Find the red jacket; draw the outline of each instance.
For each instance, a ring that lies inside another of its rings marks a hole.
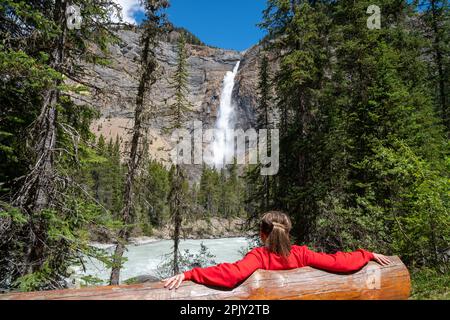
[[[206,268],[196,268],[190,271],[184,272],[185,280],[189,280],[206,285],[233,288],[253,274],[257,269],[272,270],[286,270],[300,268],[308,266],[332,272],[350,272],[359,270],[375,257],[372,253],[361,249],[351,253],[340,252],[332,254],[317,253],[309,250],[307,246],[294,246],[292,247],[290,256],[286,259],[276,254],[272,253],[265,247],[257,248],[251,251],[241,260],[235,263],[224,263],[217,266]]]

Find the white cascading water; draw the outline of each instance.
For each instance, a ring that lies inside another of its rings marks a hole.
[[[234,141],[227,141],[225,131],[234,129],[233,117],[235,110],[232,97],[233,91],[235,84],[235,79],[239,69],[240,61],[238,61],[232,72],[227,72],[224,78],[222,91],[220,99],[219,115],[216,124],[216,128],[217,132],[214,140],[212,149],[213,153],[215,168],[222,168],[226,164],[225,160],[230,154],[234,153]]]

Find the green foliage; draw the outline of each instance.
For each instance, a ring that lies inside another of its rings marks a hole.
[[[218,186],[221,190],[220,200],[219,213],[222,217],[227,218],[238,217],[243,216],[244,212],[243,204],[244,200],[244,186],[243,182],[240,177],[238,172],[239,168],[235,160],[234,164],[228,166],[226,170],[222,170],[220,176],[220,182]]]
[[[52,276],[52,271],[47,261],[40,270],[23,276],[19,278],[12,283],[12,287],[16,287],[19,291],[28,292],[35,291],[40,289],[43,283],[47,282]]]
[[[246,247],[242,247],[238,250],[241,255],[243,259],[248,253],[249,252],[256,248],[264,246],[261,240],[259,233],[258,235],[256,235],[247,239],[248,240],[248,244]]]
[[[68,193],[65,211],[45,210],[32,216],[26,216],[16,209],[2,211],[0,216],[2,223],[9,221],[5,230],[8,234],[25,235],[30,223],[37,224],[38,222],[46,228],[45,240],[45,247],[39,247],[44,258],[42,266],[34,271],[24,274],[19,274],[9,262],[18,257],[27,250],[26,238],[18,237],[12,238],[8,241],[2,241],[0,248],[3,252],[10,252],[2,257],[0,267],[2,274],[7,275],[1,279],[0,286],[6,288],[14,288],[24,291],[31,291],[43,289],[52,289],[63,287],[69,275],[68,270],[70,266],[76,265],[83,256],[89,256],[101,259],[102,252],[95,250],[89,246],[89,237],[88,228],[94,225],[104,225],[106,217],[102,209],[91,202],[85,200],[73,189],[73,193]]]
[[[169,106],[167,116],[171,125],[165,129],[169,131],[182,128],[183,124],[187,119],[188,114],[192,111],[192,105],[188,98],[188,78],[189,76],[188,71],[186,41],[182,34],[179,38],[177,46],[177,64],[176,69],[171,79],[170,84],[171,88],[174,90],[173,103]]]
[[[448,246],[450,239],[449,191],[450,187],[449,177],[442,176],[440,170],[436,170],[425,160],[418,157],[410,147],[400,141],[392,148],[380,147],[372,161],[367,163],[366,170],[369,172],[374,171],[379,182],[378,184],[371,186],[375,194],[383,192],[387,189],[394,194],[395,198],[380,199],[380,203],[384,200],[383,206],[377,209],[384,214],[385,224],[392,223],[392,237],[388,238],[392,244],[391,250],[396,254],[401,255],[406,262],[423,265],[430,260],[435,265],[444,264],[442,253]]]
[[[190,270],[194,268],[203,268],[211,266],[216,265],[215,257],[203,243],[201,243],[199,253],[195,254],[191,253],[190,250],[186,250],[179,255],[179,266],[180,272],[184,272]],[[161,279],[165,279],[174,275],[173,270],[173,255],[166,255],[158,267],[157,276]]]
[[[101,279],[91,276],[84,276],[82,277],[81,278],[81,287],[85,287],[98,286],[103,284],[103,282]]]
[[[179,34],[185,38],[186,42],[186,43],[190,44],[195,45],[205,46],[206,44],[201,41],[197,36],[185,28],[181,27],[176,27],[172,24],[169,21],[168,26],[168,31],[171,32],[175,32]],[[168,39],[169,41],[172,39]]]
[[[43,64],[37,59],[31,57],[21,50],[17,51],[6,48],[0,45],[0,72],[1,76],[0,95],[0,134],[0,175],[0,195],[4,195],[11,191],[15,179],[25,174],[31,164],[30,155],[23,142],[27,138],[27,131],[29,127],[38,115],[42,101],[41,92],[49,87],[52,82],[62,76],[49,67]]]
[[[219,203],[219,181],[220,177],[217,171],[208,167],[204,166],[203,169],[200,183],[200,187],[198,199],[200,204],[208,214],[213,215],[213,216],[217,214],[219,209],[218,207]]]
[[[244,205],[244,182],[239,175],[239,168],[235,163],[220,171],[220,172],[215,169],[204,166],[203,169],[199,187],[198,198],[198,204],[203,210],[205,215],[210,217],[215,216],[219,216],[225,218],[229,218],[242,216],[244,212],[243,203]]]
[[[431,90],[428,78],[431,67],[423,55],[429,44],[413,23],[416,15],[414,3],[385,0],[377,4],[382,8],[382,29],[368,30],[366,10],[371,1],[340,1],[336,3],[270,0],[262,26],[269,31],[267,48],[279,60],[279,68],[272,82],[277,94],[276,104],[281,116],[280,172],[273,184],[272,207],[289,211],[294,222],[293,236],[296,240],[327,251],[355,249],[362,247],[390,254],[398,254],[411,266],[429,265],[446,269],[443,254],[449,243],[448,148],[443,128],[433,106],[435,91]],[[264,181],[256,179],[254,172],[250,194],[262,193]],[[261,207],[252,197],[250,205]]]
[[[137,200],[140,203],[138,211],[142,212],[137,215],[142,217],[141,221],[146,229],[146,234],[151,234],[151,226],[161,227],[168,221],[169,215],[169,206],[167,201],[170,190],[170,186],[169,173],[165,167],[160,163],[151,159],[147,166],[147,170],[138,185],[136,193],[138,195]]]
[[[449,100],[450,86],[449,82],[450,76],[450,18],[450,7],[448,1],[444,0],[431,0],[423,2],[424,12],[420,16],[421,21],[425,26],[421,31],[424,37],[427,41],[426,48],[426,52],[432,57],[427,59],[428,85],[429,91],[433,93],[433,102],[435,110],[440,117],[447,130],[447,135],[450,131],[450,117]]]
[[[117,137],[115,144],[110,140],[108,146],[105,145],[105,141],[102,135],[98,141],[95,149],[89,148],[81,148],[79,151],[82,156],[80,169],[76,179],[78,183],[84,187],[93,197],[99,203],[115,217],[117,218],[120,210],[123,197],[124,187],[123,182],[125,178],[126,169],[120,160],[120,144]]]
[[[112,37],[103,25],[110,20],[113,4],[102,1],[94,0],[74,2],[82,8],[84,25],[81,30],[72,31],[66,30],[62,2],[22,1],[0,1],[0,18],[2,22],[0,29],[0,88],[0,150],[0,185],[2,198],[13,205],[1,209],[0,223],[2,227],[0,238],[0,285],[5,288],[18,288],[22,290],[52,289],[65,287],[67,268],[86,254],[93,254],[88,244],[88,228],[94,225],[98,226],[110,219],[104,211],[74,179],[79,159],[92,153],[88,148],[93,136],[89,128],[92,121],[98,114],[89,106],[75,104],[68,96],[86,89],[83,85],[68,85],[65,81],[68,77],[77,82],[71,71],[83,69],[75,61],[88,60],[99,52],[88,49],[91,42],[103,43],[103,50]],[[53,138],[51,142],[42,143],[44,136]]]
[[[416,300],[450,300],[450,273],[443,274],[433,269],[429,268],[423,268],[425,269],[412,270],[412,290],[411,299]]]
[[[0,214],[0,218],[3,219],[10,219],[12,223],[17,224],[18,226],[22,226],[27,223],[27,218],[19,209],[12,207],[8,204],[6,203],[0,202],[0,210],[1,208]]]

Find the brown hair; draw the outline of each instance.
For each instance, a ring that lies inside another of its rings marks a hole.
[[[289,235],[292,227],[292,224],[290,219],[285,213],[277,211],[272,211],[264,214],[260,226],[260,230],[263,234],[267,236],[266,245],[271,252],[275,253],[284,257],[289,257],[291,250],[291,244]]]

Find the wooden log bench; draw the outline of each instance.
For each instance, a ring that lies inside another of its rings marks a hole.
[[[398,257],[391,257],[393,264],[384,267],[372,261],[359,272],[348,274],[334,274],[308,267],[304,268],[286,271],[271,271],[259,270],[234,290],[226,290],[208,287],[190,282],[184,282],[179,289],[170,291],[164,288],[162,282],[123,286],[112,286],[65,290],[25,293],[14,293],[0,295],[0,300],[367,300],[371,299],[392,300],[407,300],[410,295],[410,276],[406,267]]]

